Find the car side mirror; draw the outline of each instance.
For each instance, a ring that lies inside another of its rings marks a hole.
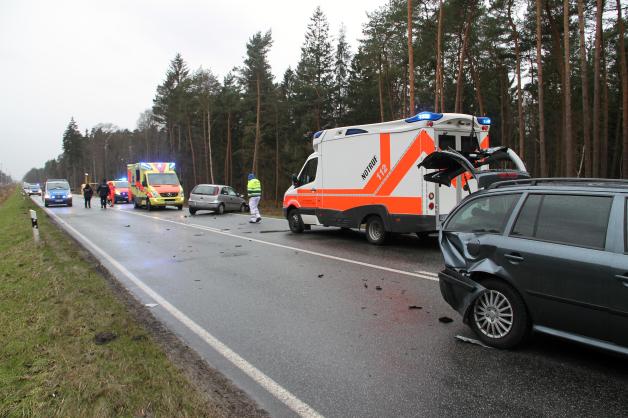
[[[300,184],[299,183],[298,176],[297,178],[296,174],[292,174],[291,178],[293,186],[295,187],[299,187]]]

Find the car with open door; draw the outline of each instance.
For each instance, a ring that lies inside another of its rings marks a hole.
[[[439,273],[440,289],[444,298],[462,317],[483,343],[500,348],[512,348],[523,342],[532,331],[544,333],[628,355],[628,236],[628,181],[593,179],[552,178],[503,181],[492,184],[484,190],[468,196],[445,220],[439,233],[439,243],[444,257],[445,269]]]
[[[188,202],[189,211],[191,215],[195,215],[199,210],[208,210],[218,214],[222,214],[226,212],[246,212],[249,208],[243,196],[235,191],[232,187],[224,185],[203,184],[199,184],[192,189]]]

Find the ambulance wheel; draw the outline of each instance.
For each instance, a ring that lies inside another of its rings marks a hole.
[[[289,227],[292,233],[301,233],[305,230],[304,225],[301,217],[297,209],[293,209],[289,212],[288,217]]]
[[[219,215],[220,215],[224,214],[225,210],[225,208],[224,204],[220,204],[216,211],[214,212]]]
[[[377,215],[373,215],[367,219],[366,226],[366,237],[368,242],[372,244],[379,245],[384,244],[387,239],[389,234],[385,229],[384,223],[381,218]]]
[[[190,215],[195,215],[196,213],[196,209],[192,208],[189,208],[189,211]]]

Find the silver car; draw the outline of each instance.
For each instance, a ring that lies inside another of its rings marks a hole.
[[[199,184],[192,190],[188,201],[189,211],[191,215],[195,215],[198,210],[207,210],[212,211],[218,214],[222,214],[227,211],[237,211],[244,212],[248,210],[248,206],[244,198],[240,194],[236,193],[232,187],[223,185]]]

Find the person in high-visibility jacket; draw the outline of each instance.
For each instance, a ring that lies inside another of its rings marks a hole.
[[[253,173],[248,174],[247,192],[249,197],[249,204],[251,217],[249,223],[258,223],[262,221],[261,215],[259,211],[259,202],[261,198],[262,189],[261,186],[261,182],[257,179]]]

